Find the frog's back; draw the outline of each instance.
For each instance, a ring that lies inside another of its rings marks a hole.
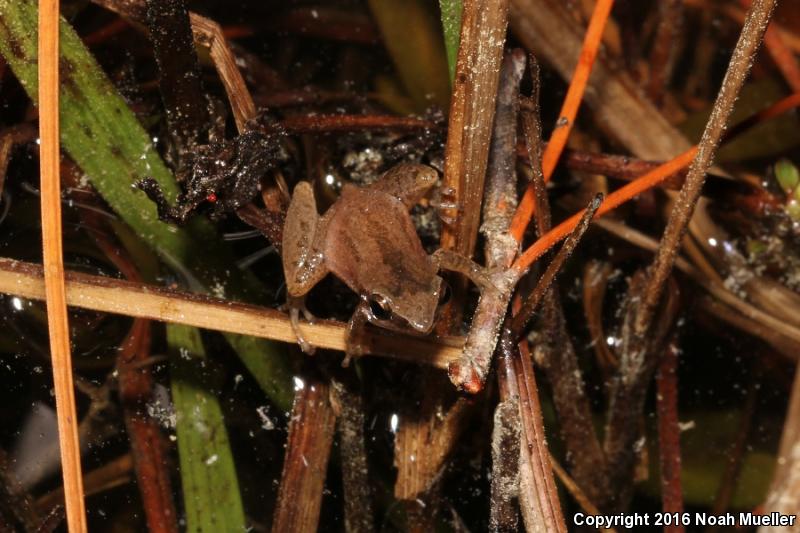
[[[363,293],[376,289],[400,297],[408,291],[414,292],[427,291],[436,272],[431,261],[422,246],[406,207],[397,199],[387,194],[349,186],[343,190],[339,200],[326,215],[327,223],[324,255],[330,270],[356,292]]]

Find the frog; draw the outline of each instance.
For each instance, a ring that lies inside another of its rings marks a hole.
[[[409,210],[426,196],[439,181],[438,172],[433,168],[422,164],[402,163],[388,170],[370,185],[361,187],[347,183],[343,185],[340,196],[321,217],[318,213],[312,184],[302,180],[295,187],[285,218],[282,261],[286,280],[287,300],[292,326],[301,349],[308,354],[315,350],[304,338],[299,327],[300,312],[313,321],[304,304],[305,295],[328,274],[333,274],[359,296],[358,303],[347,325],[345,367],[354,356],[363,355],[363,333],[367,323],[390,330],[427,335],[432,331],[445,286],[439,272],[443,269],[463,273],[482,291],[496,289],[481,266],[451,250],[439,249],[432,254],[426,252],[417,233]]]

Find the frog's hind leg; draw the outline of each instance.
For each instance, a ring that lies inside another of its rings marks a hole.
[[[364,298],[362,298],[350,319],[347,326],[346,335],[346,343],[345,358],[342,363],[342,367],[348,367],[352,358],[364,355],[364,331],[371,314],[368,301]]]
[[[305,306],[304,297],[328,272],[317,242],[318,229],[321,224],[321,220],[316,210],[316,204],[311,185],[307,182],[300,182],[295,188],[284,226],[282,245],[282,257],[287,289],[287,301],[293,330],[303,353],[312,354],[315,348],[302,336],[299,325],[299,316],[301,311],[310,323],[314,318]]]
[[[301,312],[307,322],[313,324],[316,318],[306,307],[304,297],[296,298],[288,296],[286,306],[288,307],[292,329],[298,344],[302,352],[308,355],[314,355],[315,351],[315,347],[305,338],[300,328],[300,314]]]

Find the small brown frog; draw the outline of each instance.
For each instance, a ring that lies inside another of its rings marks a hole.
[[[412,330],[426,334],[432,330],[442,290],[442,280],[438,275],[439,268],[462,272],[482,289],[494,288],[482,268],[468,259],[448,250],[437,250],[432,256],[425,253],[408,210],[423,198],[438,181],[438,174],[432,167],[416,164],[403,164],[392,168],[371,185],[361,188],[348,184],[344,185],[341,195],[322,217],[318,215],[312,187],[308,182],[300,182],[296,187],[287,213],[283,237],[283,263],[292,323],[301,348],[310,354],[314,349],[303,339],[298,326],[303,297],[330,272],[334,274],[360,296],[360,301],[348,325],[347,356],[362,355],[363,349],[359,339],[366,321],[393,330]]]

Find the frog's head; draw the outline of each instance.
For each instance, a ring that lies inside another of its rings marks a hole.
[[[370,321],[379,325],[388,326],[405,326],[422,333],[430,332],[435,321],[438,306],[442,292],[442,277],[434,276],[426,284],[405,283],[398,287],[384,288],[375,288],[369,298],[370,310]]]

